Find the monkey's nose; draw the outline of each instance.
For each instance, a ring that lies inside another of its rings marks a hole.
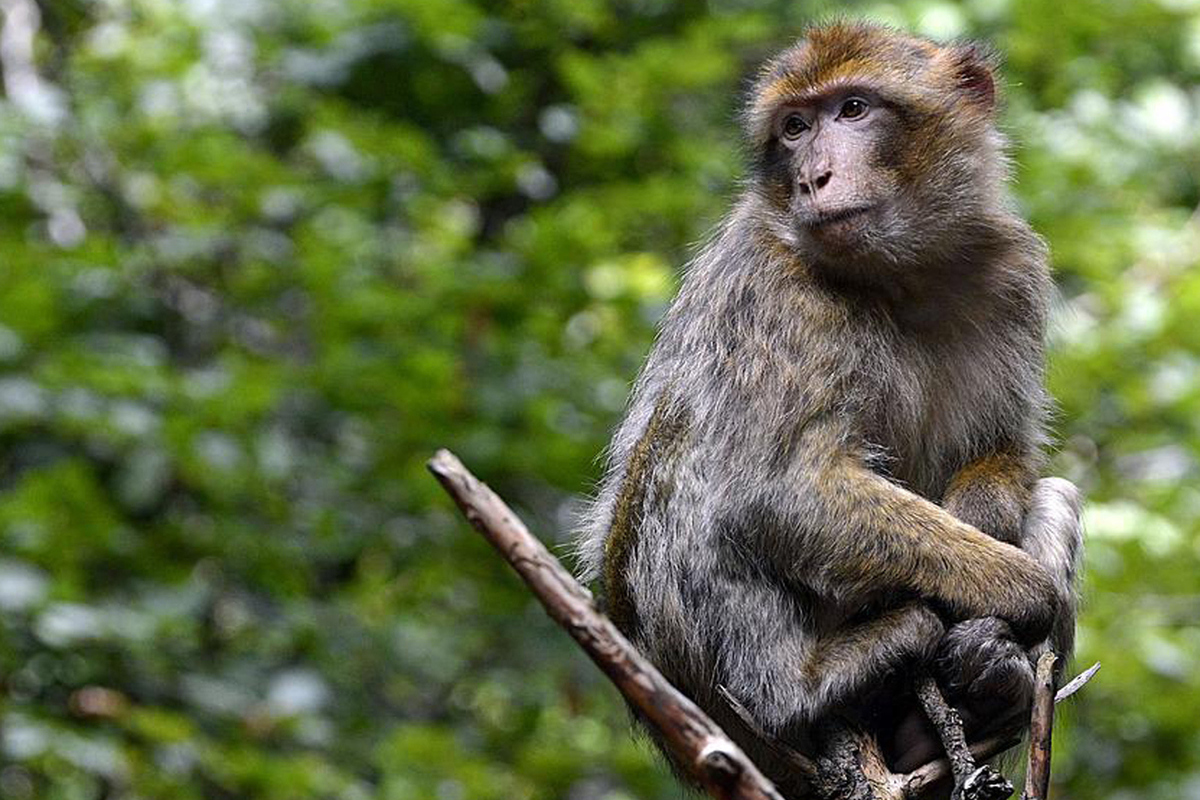
[[[814,178],[802,180],[798,183],[798,187],[801,193],[806,195],[823,188],[828,184],[832,176],[832,171],[827,169]]]

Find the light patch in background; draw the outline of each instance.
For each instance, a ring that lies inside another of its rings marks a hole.
[[[267,702],[273,713],[286,717],[317,713],[329,700],[332,694],[325,680],[314,670],[302,668],[281,671],[273,678],[267,691]]]
[[[545,167],[538,163],[531,163],[523,166],[517,171],[516,182],[520,191],[531,199],[539,201],[547,200],[557,192],[558,183],[554,176]]]
[[[648,252],[627,253],[614,259],[603,261],[589,268],[584,276],[584,284],[592,296],[601,300],[610,300],[627,295],[642,300],[661,300],[667,298],[673,287],[672,270],[659,254]]]
[[[54,603],[40,614],[36,622],[35,631],[39,639],[53,647],[69,647],[84,641],[98,639],[104,634],[103,616],[96,608],[76,603]]]
[[[970,0],[966,5],[973,16],[981,21],[996,21],[1004,17],[1010,10],[1010,0]]]
[[[212,713],[236,717],[240,717],[255,705],[255,697],[244,688],[232,682],[200,674],[186,674],[180,680],[180,690],[184,697],[194,704]]]
[[[194,448],[196,456],[207,466],[219,471],[228,472],[238,469],[243,464],[243,453],[239,444],[232,436],[220,431],[211,430],[199,434],[194,441]]]
[[[579,129],[578,113],[571,105],[560,104],[546,107],[540,112],[538,122],[540,132],[549,140],[558,143],[565,143],[575,138]]]
[[[1144,134],[1164,145],[1181,146],[1194,134],[1193,111],[1190,99],[1185,91],[1174,84],[1164,81],[1156,81],[1138,90],[1133,105],[1126,109],[1134,136]]]
[[[0,420],[31,419],[42,416],[47,409],[47,393],[40,385],[25,377],[8,377],[0,380]]]
[[[962,36],[967,30],[967,21],[961,9],[957,6],[946,3],[931,3],[922,10],[918,10],[916,26],[919,33],[940,40],[947,40]]]
[[[1123,327],[1131,332],[1147,336],[1158,332],[1164,324],[1168,307],[1166,302],[1157,288],[1146,283],[1139,283],[1129,288],[1121,314]]]
[[[306,144],[306,149],[316,160],[327,174],[343,182],[358,182],[368,175],[368,165],[361,155],[344,135],[332,130],[323,130],[315,133]]]
[[[4,558],[0,563],[0,610],[7,612],[22,612],[42,603],[48,594],[49,578],[44,571],[26,563]]]
[[[1113,542],[1137,541],[1144,551],[1153,556],[1165,557],[1181,548],[1185,542],[1185,538],[1177,525],[1168,519],[1128,500],[1118,500],[1108,503],[1091,503],[1084,507],[1084,526],[1090,539]]]
[[[882,4],[871,6],[863,11],[863,19],[898,27],[906,27],[909,22],[904,12],[892,4]]]
[[[6,361],[14,359],[20,355],[24,349],[24,343],[20,335],[8,327],[0,323],[0,361]]]
[[[1155,0],[1158,4],[1167,10],[1184,13],[1200,10],[1200,0]]]

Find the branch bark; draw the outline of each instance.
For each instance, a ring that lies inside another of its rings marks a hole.
[[[988,764],[978,766],[969,748],[965,735],[961,718],[957,711],[946,702],[934,678],[929,675],[919,675],[915,682],[915,692],[927,717],[937,732],[945,750],[954,782],[951,800],[1004,800],[1012,794],[1013,786],[1006,778]]]
[[[1058,658],[1051,651],[1040,655],[1036,669],[1035,695],[1031,714],[1030,741],[1025,787],[1021,800],[1046,800],[1049,788],[1052,734],[1055,704],[1054,666]]]

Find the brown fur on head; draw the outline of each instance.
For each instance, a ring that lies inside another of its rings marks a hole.
[[[861,282],[879,280],[899,267],[943,268],[966,258],[971,244],[985,244],[1004,209],[1005,163],[1002,138],[994,127],[997,93],[991,53],[975,44],[944,45],[874,24],[840,22],[812,28],[798,43],[767,64],[755,84],[744,116],[754,158],[753,186],[770,208],[769,226],[777,236],[815,267],[837,265],[844,278]],[[869,111],[862,119],[844,120],[837,107],[849,98],[864,98]],[[802,132],[789,137],[784,128],[796,114],[802,118]]]
[[[791,100],[860,83],[886,84],[889,93],[915,111],[932,114],[956,111],[978,117],[977,122],[989,126],[997,98],[993,72],[997,58],[990,50],[978,44],[943,45],[878,24],[857,22],[839,22],[810,28],[798,42],[763,66],[751,92],[746,122],[752,142],[759,147],[770,137],[769,118],[775,109]]]

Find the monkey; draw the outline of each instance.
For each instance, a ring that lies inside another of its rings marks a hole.
[[[721,724],[787,797],[811,797],[811,787],[775,753],[763,733],[803,753],[819,752],[821,722],[839,717],[863,726],[878,738],[892,768],[912,768],[928,756],[930,734],[914,721],[904,678],[917,668],[932,670],[975,736],[1002,726],[1019,729],[1032,695],[1031,657],[1042,647],[1067,656],[1073,645],[1081,538],[1079,492],[1065,479],[1038,479],[1044,466],[1050,401],[1044,385],[1044,341],[1052,286],[1047,249],[1010,200],[1006,143],[996,125],[997,87],[994,58],[978,44],[943,44],[871,23],[841,21],[815,26],[761,69],[743,114],[748,176],[730,212],[685,270],[608,449],[603,477],[578,529],[580,578],[601,583],[607,614],[664,675]],[[733,698],[756,724],[748,727],[725,698]]]

